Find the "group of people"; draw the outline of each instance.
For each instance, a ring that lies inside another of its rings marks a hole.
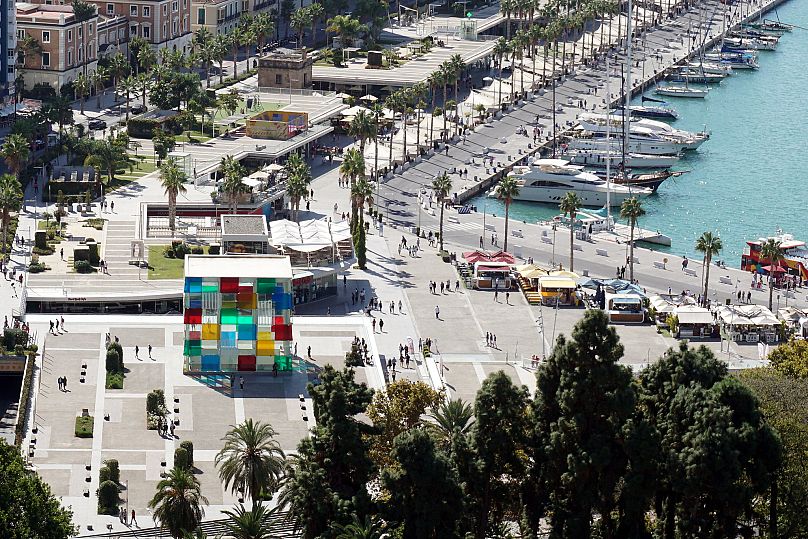
[[[64,327],[64,318],[60,317],[53,321],[49,321],[49,333],[56,335],[57,332],[61,333],[66,331]]]
[[[437,290],[440,288],[440,294],[452,292],[450,279],[446,279],[445,283],[442,281],[436,282],[430,280],[429,285],[429,289],[431,294],[438,294]],[[454,292],[458,292],[460,287],[459,280],[456,280],[454,286]]]
[[[487,347],[491,347],[497,349],[497,338],[495,334],[491,332],[486,332],[486,345]]]
[[[546,359],[543,357],[540,359],[538,355],[533,355],[531,358],[531,368],[535,369],[538,368],[539,364],[540,361],[544,361]]]
[[[23,321],[22,324],[19,320],[15,319],[13,322],[13,329],[21,329],[27,333],[29,333],[29,325]],[[7,329],[11,327],[9,323],[7,314],[4,318],[4,329]]]

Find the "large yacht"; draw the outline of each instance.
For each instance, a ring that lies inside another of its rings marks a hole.
[[[626,152],[653,155],[678,155],[683,150],[685,145],[664,138],[646,130],[644,134],[634,133],[626,143]],[[567,148],[579,150],[588,150],[603,151],[607,150],[622,151],[623,147],[622,139],[614,136],[609,140],[601,134],[596,135],[588,132],[580,132],[578,136],[570,139],[565,142]]]
[[[697,148],[711,136],[706,131],[695,133],[674,128],[665,122],[645,118],[637,120],[631,120],[629,130],[629,139],[637,138],[646,139],[650,133],[662,138],[680,144],[684,150],[693,150]],[[582,129],[603,136],[607,131],[607,114],[583,113],[577,118]],[[623,128],[624,115],[609,115],[608,120],[611,125],[612,135],[619,137]]]
[[[609,200],[611,206],[620,206],[625,199],[634,196],[643,197],[651,194],[652,190],[645,188],[611,184],[607,189],[607,182],[594,174],[584,171],[582,166],[571,165],[566,159],[536,159],[528,166],[517,166],[508,174],[518,180],[519,192],[515,200],[558,204],[567,192],[576,192],[586,207],[603,207],[607,201],[607,191],[610,191]]]

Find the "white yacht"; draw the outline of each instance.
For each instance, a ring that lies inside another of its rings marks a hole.
[[[687,64],[689,67],[708,74],[721,74],[728,75],[732,74],[732,67],[718,62],[705,62],[693,61]]]
[[[677,129],[664,122],[647,118],[630,120],[629,137],[631,138],[636,136],[646,138],[648,133],[656,134],[666,139],[682,144],[682,149],[689,150],[696,149],[705,141],[709,139],[709,133],[705,131],[696,133]],[[579,115],[578,120],[582,128],[588,131],[603,135],[607,130],[607,114],[584,113]],[[619,136],[623,129],[624,115],[608,115],[609,122],[614,133]]]
[[[672,97],[695,98],[705,98],[710,90],[704,89],[691,88],[687,86],[682,86],[668,85],[666,86],[659,86],[654,90],[655,94]]]
[[[606,181],[589,172],[585,172],[582,166],[572,165],[565,159],[536,159],[528,166],[516,166],[508,175],[516,179],[519,186],[519,193],[514,199],[525,201],[558,204],[568,192],[576,192],[581,199],[584,206],[601,207],[606,204],[608,190],[610,206],[620,206],[624,200],[633,196],[644,197],[653,193],[650,189],[611,184],[608,188]]]
[[[650,155],[676,155],[682,152],[686,145],[663,137],[645,128],[633,127],[626,145],[626,152]],[[580,150],[599,150],[604,151],[609,149],[622,152],[622,137],[618,138],[613,137],[608,141],[603,133],[596,133],[582,132],[580,137],[572,138],[566,143],[568,148]]]
[[[668,168],[676,164],[679,159],[678,155],[656,155],[633,153],[627,153],[624,160],[622,152],[614,149],[610,150],[568,150],[563,153],[564,157],[569,158],[572,164],[583,165],[599,168],[605,168],[608,161],[612,167],[617,167],[623,162],[627,168]]]

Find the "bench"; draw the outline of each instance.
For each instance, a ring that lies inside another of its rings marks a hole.
[[[577,251],[581,251],[583,250],[581,245],[577,244],[573,244],[573,250]]]
[[[522,230],[512,230],[511,232],[512,236],[520,238],[524,238]]]
[[[634,264],[640,264],[640,262],[638,258],[637,257],[633,257],[632,259]]]
[[[697,276],[697,272],[695,270],[688,268],[684,268],[684,273],[690,276],[694,276],[693,277]]]
[[[485,230],[488,231],[492,232],[496,232],[496,230],[495,225],[490,224],[486,224],[485,226]]]
[[[606,257],[608,256],[608,252],[604,249],[596,249],[596,253],[598,256],[602,256]]]
[[[666,269],[665,263],[664,262],[654,261],[653,264],[654,268],[661,269]]]
[[[543,243],[552,244],[552,239],[546,236],[542,236],[541,239],[541,240]]]
[[[450,223],[456,224],[460,224],[460,220],[457,217],[453,216],[449,216],[448,218],[447,216],[447,221]]]
[[[718,279],[720,283],[725,284],[732,285],[733,283],[732,279],[730,277],[726,276],[722,276]]]

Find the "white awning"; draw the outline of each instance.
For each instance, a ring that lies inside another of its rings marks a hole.
[[[260,179],[251,177],[246,177],[241,179],[243,184],[251,187],[255,187],[259,186],[262,182]]]

